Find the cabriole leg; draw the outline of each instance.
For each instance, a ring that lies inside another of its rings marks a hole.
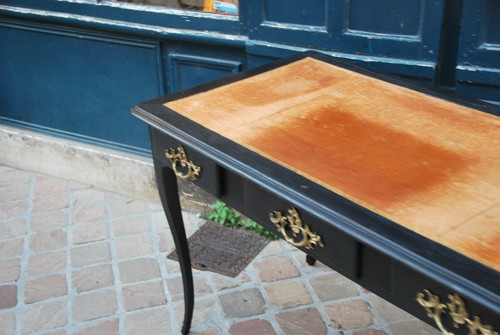
[[[155,161],[155,169],[158,188],[163,207],[172,233],[181,270],[183,281],[185,309],[184,320],[182,330],[182,334],[188,334],[190,329],[194,306],[194,294],[193,279],[189,251],[182,215],[178,191],[177,179],[173,170],[169,168],[164,167],[160,161]]]

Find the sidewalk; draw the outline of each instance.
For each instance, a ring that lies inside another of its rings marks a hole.
[[[0,335],[22,334],[135,335],[177,334],[182,322],[183,308],[182,282],[177,262],[165,259],[173,247],[173,240],[160,205],[129,198],[79,183],[0,166]],[[305,262],[305,254],[281,241],[270,243],[242,274],[235,279],[208,272],[194,271],[196,298],[192,334],[266,334],[425,335],[432,335],[440,333],[320,264],[310,267]],[[184,218],[188,234],[192,233],[201,222],[196,215],[185,212]]]

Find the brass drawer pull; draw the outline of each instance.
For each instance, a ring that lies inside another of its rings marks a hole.
[[[177,176],[183,179],[194,181],[200,177],[201,168],[195,165],[193,161],[189,161],[184,149],[181,144],[176,150],[172,148],[165,150],[165,154],[168,159],[170,159],[174,171]],[[188,170],[184,173],[178,170],[178,165]]]
[[[287,242],[297,247],[304,247],[307,249],[311,249],[316,246],[322,247],[324,246],[319,235],[310,231],[309,225],[303,225],[302,221],[299,214],[295,208],[292,208],[288,210],[289,215],[283,216],[280,211],[275,211],[269,214],[270,219],[281,233]],[[288,236],[286,228],[288,225],[293,234],[293,237]],[[294,240],[300,232],[302,236],[299,241]]]
[[[473,319],[469,319],[469,313],[465,307],[464,301],[456,294],[452,295],[448,295],[449,302],[446,304],[441,303],[439,296],[433,294],[428,290],[424,289],[425,294],[421,292],[419,292],[416,297],[418,303],[425,308],[428,317],[433,318],[438,328],[442,331],[444,335],[453,335],[453,333],[447,331],[444,327],[441,320],[441,314],[446,313],[446,309],[454,322],[454,327],[458,329],[462,325],[466,324],[469,329],[469,335],[499,335],[499,333],[493,330],[492,326],[488,325],[483,325],[480,318],[474,315]]]

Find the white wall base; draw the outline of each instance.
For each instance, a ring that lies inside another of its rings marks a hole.
[[[12,167],[90,184],[98,188],[129,196],[159,203],[160,202],[155,182],[154,169],[152,159],[119,151],[52,136],[29,130],[4,125],[0,125],[0,164]]]

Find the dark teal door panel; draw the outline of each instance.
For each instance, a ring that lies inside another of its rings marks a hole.
[[[464,4],[462,20],[462,24],[456,70],[456,89],[458,93],[471,96],[489,101],[500,105],[500,1],[496,0],[464,0]]]
[[[129,115],[129,108],[139,102],[191,87],[303,51],[312,49],[377,70],[402,76],[500,104],[500,0],[239,0],[239,15],[226,15],[109,1],[39,0],[2,0],[0,6],[0,122],[7,123],[143,154],[149,154],[149,143],[146,127]]]
[[[104,34],[94,34],[71,30],[48,29],[41,26],[34,26],[3,24],[0,28],[0,44],[2,48],[0,56],[0,115],[4,120],[50,131],[67,136],[78,137],[134,150],[140,151],[149,147],[146,127],[141,126],[129,113],[129,108],[139,101],[156,97],[164,93],[162,81],[159,48],[158,43],[130,39],[126,39]]]
[[[444,1],[438,0],[410,0],[397,2],[388,0],[316,0],[312,1],[290,0],[286,1],[258,0],[249,9],[249,38],[257,40],[263,40],[279,43],[343,52],[411,59],[436,62],[438,58]],[[314,16],[308,15],[315,12]]]

